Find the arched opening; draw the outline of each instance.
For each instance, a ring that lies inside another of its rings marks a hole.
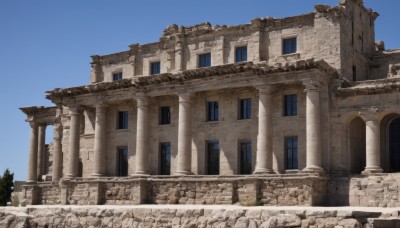
[[[359,174],[365,169],[366,165],[366,152],[365,154],[366,148],[366,129],[365,131],[366,126],[364,121],[359,117],[358,117],[351,121],[350,126],[350,136],[349,134],[350,140],[350,172],[354,174]]]
[[[389,135],[388,140],[389,154],[389,158],[390,172],[400,172],[400,117],[396,117],[398,118],[393,119],[390,124],[388,128]]]

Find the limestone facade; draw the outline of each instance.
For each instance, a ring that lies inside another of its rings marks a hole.
[[[55,103],[56,107],[29,107],[20,109],[27,114],[31,129],[28,182],[24,194],[29,203],[58,204],[137,204],[146,201],[153,203],[218,203],[234,204],[240,201],[240,192],[251,192],[255,201],[267,205],[323,205],[329,202],[327,189],[312,182],[328,186],[334,183],[343,183],[336,178],[362,174],[368,181],[374,175],[400,171],[400,148],[395,138],[400,131],[400,111],[398,103],[400,96],[400,50],[385,50],[383,42],[375,42],[374,23],[379,14],[364,7],[362,0],[341,0],[338,6],[317,5],[313,13],[280,19],[270,18],[258,18],[245,25],[231,26],[212,26],[208,23],[188,27],[169,25],[158,42],[140,45],[131,44],[128,51],[108,55],[92,56],[91,84],[72,88],[57,89],[47,92],[46,97]],[[54,125],[54,142],[51,148],[51,170],[43,166],[49,164],[44,153],[44,137],[46,125]],[[47,169],[53,182],[42,182],[41,177]],[[201,199],[213,189],[218,192],[212,200]],[[278,179],[290,184],[271,185],[271,179]],[[241,185],[243,177],[248,177],[250,184],[248,188]],[[48,196],[56,195],[55,200],[43,201]],[[141,195],[142,191],[150,191],[154,195]],[[183,175],[178,184],[173,179]],[[121,188],[127,194],[118,195]]]

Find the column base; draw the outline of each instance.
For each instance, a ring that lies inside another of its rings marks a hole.
[[[275,172],[271,169],[257,169],[252,173],[255,175],[271,174],[275,174]]]
[[[309,166],[311,167],[307,167],[302,170],[301,173],[314,173],[323,174],[325,172],[324,169],[318,166]]]
[[[364,175],[368,175],[375,174],[383,173],[383,169],[379,168],[381,167],[376,166],[374,167],[366,167],[364,171],[360,174]]]
[[[176,176],[183,176],[194,175],[192,172],[186,171],[177,171],[173,174]]]
[[[95,173],[90,175],[92,176],[90,177],[95,177],[95,178],[99,177],[103,177],[106,175],[102,174]]]
[[[130,176],[135,177],[141,177],[150,176],[150,174],[146,172],[142,171],[138,171],[135,173],[130,175]]]

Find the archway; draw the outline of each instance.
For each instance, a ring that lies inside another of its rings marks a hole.
[[[359,174],[365,169],[366,165],[366,132],[365,127],[366,129],[365,123],[359,116],[351,121],[349,126],[350,147],[350,172],[354,174]]]
[[[400,172],[400,117],[396,117],[398,118],[393,119],[389,125],[388,128],[389,138],[388,136],[389,162],[390,167],[389,171],[392,172]]]

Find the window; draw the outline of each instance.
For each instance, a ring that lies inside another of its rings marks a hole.
[[[211,53],[207,53],[203,54],[200,54],[198,57],[198,64],[199,68],[207,67],[211,66]]]
[[[297,38],[295,37],[293,38],[283,39],[283,49],[282,51],[284,55],[289,54],[296,53],[297,51]]]
[[[160,74],[160,62],[152,62],[150,65],[150,73],[151,75]]]
[[[162,142],[164,143],[160,143],[160,175],[170,175],[171,157],[171,146],[169,142]]]
[[[285,146],[286,168],[287,170],[294,169],[298,169],[298,140],[297,136],[293,137],[286,137],[285,140]]]
[[[128,148],[126,147],[118,147],[117,150],[117,175],[120,176],[128,176]]]
[[[247,61],[247,46],[242,46],[244,47],[236,47],[235,54],[235,62],[238,62]]]
[[[166,106],[165,107],[161,107],[160,110],[160,124],[163,125],[169,124],[171,123],[170,108],[171,107]]]
[[[284,100],[284,112],[285,116],[296,116],[297,114],[297,95],[285,95]]]
[[[251,174],[252,172],[252,161],[251,142],[249,141],[244,141],[240,142],[240,174]]]
[[[117,129],[128,129],[128,112],[126,111],[122,111],[118,112]]]
[[[207,141],[206,144],[206,158],[207,162],[206,165],[207,175],[219,175],[219,151],[220,153],[219,142],[217,141]]]
[[[119,73],[113,73],[113,81],[122,80],[122,72],[117,72]]]
[[[240,100],[239,101],[239,119],[251,119],[251,99],[242,99]]]
[[[357,69],[355,65],[353,65],[352,70],[353,81],[357,81]]]
[[[216,101],[209,101],[211,102],[207,102],[207,121],[218,121],[219,117],[219,113],[218,102]]]

